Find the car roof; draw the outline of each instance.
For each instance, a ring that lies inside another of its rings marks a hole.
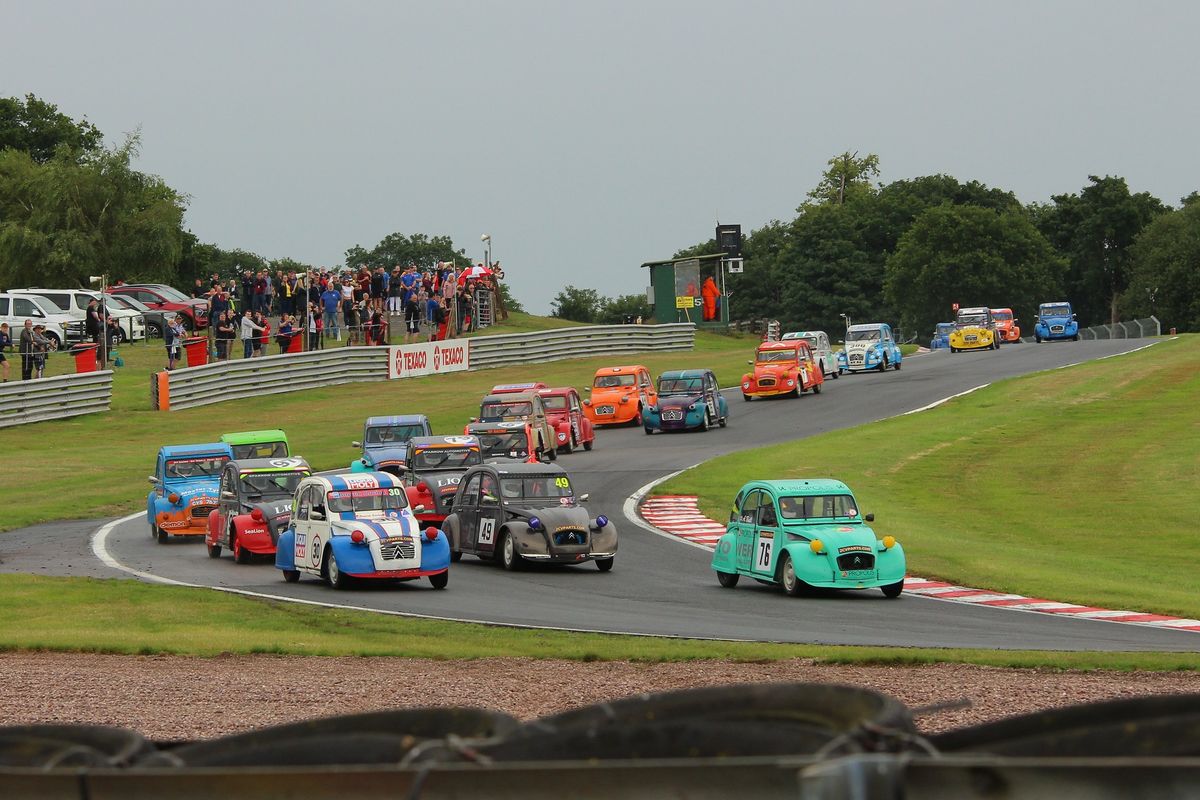
[[[1046,306],[1066,305],[1068,306],[1070,305],[1069,301],[1062,300],[1064,301],[1049,301],[1041,303],[1039,307]]]
[[[411,438],[408,442],[408,446],[415,449],[431,447],[480,447],[477,437],[466,435],[457,436],[420,436]]]
[[[550,387],[550,388],[537,389],[537,394],[544,396],[551,396],[568,395],[572,393],[578,394],[578,391],[573,387]]]
[[[547,385],[541,382],[526,382],[524,383],[498,384],[492,387],[489,394],[500,394],[548,389]]]
[[[227,443],[215,442],[211,443],[176,445],[165,445],[160,448],[160,454],[167,457],[214,455],[221,455],[232,456],[232,451]]]
[[[400,478],[387,473],[377,472],[353,472],[346,470],[334,474],[324,473],[307,477],[302,481],[302,485],[308,485],[317,484],[329,490],[343,491],[353,489],[392,488],[398,488],[402,486]]]
[[[958,311],[959,314],[970,313],[981,313],[986,312],[990,313],[990,309],[987,307],[960,307]]]
[[[276,429],[245,431],[221,434],[220,441],[230,444],[249,444],[282,441],[286,441],[286,435],[282,430]]]
[[[808,479],[765,480],[753,482],[747,486],[756,485],[771,489],[775,494],[804,495],[813,495],[835,493],[850,493],[849,487],[840,480],[825,478],[812,478]]]
[[[494,471],[501,475],[512,475],[516,476],[527,475],[566,474],[565,470],[557,464],[517,462],[508,463],[483,465]]]
[[[257,472],[274,471],[294,471],[298,469],[312,470],[305,458],[294,457],[276,458],[272,459],[266,458],[238,459],[228,463],[239,471],[253,471]]]
[[[783,340],[804,338],[811,337],[815,338],[821,335],[827,335],[824,331],[814,330],[804,330],[785,333],[781,338]]]
[[[883,327],[891,327],[886,323],[879,322],[875,323],[863,323],[851,325],[847,330],[854,331],[866,331],[879,329]]]
[[[420,414],[408,415],[374,416],[366,418],[366,426],[402,425],[411,424],[419,424],[427,421],[427,416]]]
[[[507,422],[479,422],[469,423],[468,428],[469,433],[486,433],[496,431],[503,431],[524,430],[530,423],[523,421],[509,421]]]
[[[481,404],[489,402],[504,403],[509,403],[530,400],[541,396],[535,392],[510,392],[512,393],[492,394],[488,394],[481,400]]]
[[[647,367],[640,365],[625,365],[627,366],[605,367],[597,370],[594,377],[598,377],[605,375],[636,373],[638,371],[648,371]]]
[[[798,339],[785,341],[769,341],[763,342],[758,346],[757,350],[791,350],[798,349],[802,342]]]
[[[682,370],[665,371],[659,375],[659,380],[674,380],[696,378],[701,378],[710,373],[712,370],[704,369],[686,369]]]
[[[993,308],[990,310],[994,313],[1001,312],[1005,312],[1012,313],[1012,309],[1007,307],[999,307],[997,308]]]

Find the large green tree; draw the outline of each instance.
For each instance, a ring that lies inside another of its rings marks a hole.
[[[46,163],[40,163],[27,152],[11,149],[0,152],[0,285],[28,286],[51,281],[59,285],[88,285],[88,276],[105,273],[112,279],[174,281],[182,247],[183,198],[158,178],[133,170],[130,164],[139,143],[135,135],[117,148],[99,150],[79,158],[68,148],[60,148]]]
[[[551,312],[552,316],[568,320],[585,323],[594,323],[605,299],[600,296],[596,289],[580,288],[569,285],[556,294],[551,303]]]
[[[85,119],[77,121],[60,112],[56,106],[29,94],[23,100],[19,98],[0,98],[0,151],[11,149],[27,153],[36,164],[49,162],[59,148],[64,147],[79,155],[98,152],[103,141],[101,132]]]
[[[456,249],[451,238],[444,235],[430,236],[419,233],[408,235],[397,232],[388,235],[369,251],[357,244],[346,251],[346,266],[355,269],[364,265],[372,267],[382,266],[390,269],[397,265],[404,267],[414,264],[423,269],[431,269],[439,262],[453,262],[458,267],[471,265],[471,261],[465,254],[465,249]]]
[[[651,319],[653,315],[653,308],[647,301],[645,293],[623,295],[612,298],[602,298],[593,321],[599,324],[622,324],[627,316],[636,320],[640,316],[644,321]]]
[[[1159,200],[1148,193],[1131,193],[1124,178],[1112,176],[1089,176],[1090,184],[1077,193],[1053,196],[1053,206],[1034,206],[1030,213],[1045,236],[1068,260],[1063,288],[1083,324],[1120,321],[1119,299],[1128,286],[1131,267],[1130,248],[1144,227],[1167,209]]]
[[[964,306],[1008,306],[1029,325],[1037,303],[1056,292],[1055,276],[1061,268],[1060,257],[1022,211],[1001,211],[975,206],[955,206],[948,203],[924,211],[902,238],[886,264],[885,294],[898,311],[904,330],[922,334],[949,316],[954,302]]]
[[[1200,281],[1196,270],[1200,260],[1200,200],[1194,195],[1184,199],[1184,208],[1159,216],[1146,226],[1131,249],[1131,275],[1128,288],[1122,298],[1121,305],[1133,317],[1144,318],[1154,314],[1166,328],[1175,327],[1183,331],[1200,332]]]

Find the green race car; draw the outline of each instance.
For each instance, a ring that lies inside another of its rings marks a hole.
[[[276,458],[288,458],[291,453],[287,438],[283,430],[274,429],[268,430],[246,431],[222,434],[219,441],[229,445],[232,449],[234,459]]]
[[[826,478],[748,482],[736,496],[725,535],[717,543],[711,564],[722,587],[733,588],[742,574],[764,583],[781,584],[789,595],[796,596],[811,588],[848,589],[878,588],[889,598],[899,597],[903,589],[906,564],[902,547],[889,535],[880,540],[866,523],[874,520],[872,513],[863,517],[849,488],[843,482]]]

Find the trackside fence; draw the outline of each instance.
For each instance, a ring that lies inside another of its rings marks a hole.
[[[1081,340],[1115,339],[1128,339],[1156,337],[1161,335],[1161,323],[1154,315],[1149,318],[1117,323],[1100,325],[1079,329],[1079,336]],[[1035,342],[1034,336],[1022,336],[1022,342]]]
[[[694,347],[695,325],[688,323],[675,324],[582,326],[523,334],[510,334],[409,345],[337,348],[215,363],[151,375],[150,389],[152,409],[178,410],[236,399],[356,382],[382,381],[395,378],[612,354],[689,350]]]
[[[26,381],[10,381],[0,385],[0,428],[48,420],[61,419],[110,410],[113,371],[97,371],[88,373],[59,376]]]

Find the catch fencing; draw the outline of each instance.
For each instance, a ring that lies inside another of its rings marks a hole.
[[[24,381],[10,381],[0,385],[0,428],[48,420],[61,419],[110,410],[113,371],[96,371],[88,373],[60,376]]]
[[[151,407],[160,410],[180,410],[229,400],[355,382],[381,381],[396,377],[479,369],[601,355],[688,350],[694,346],[695,324],[582,326],[520,334],[508,334],[415,345],[344,347],[215,363],[151,375]]]
[[[1152,316],[1148,319],[1141,319],[1128,322],[1120,322],[1107,325],[1092,326],[1079,331],[1081,339],[1121,339],[1155,337],[1161,335],[1161,323],[1156,317]]]

